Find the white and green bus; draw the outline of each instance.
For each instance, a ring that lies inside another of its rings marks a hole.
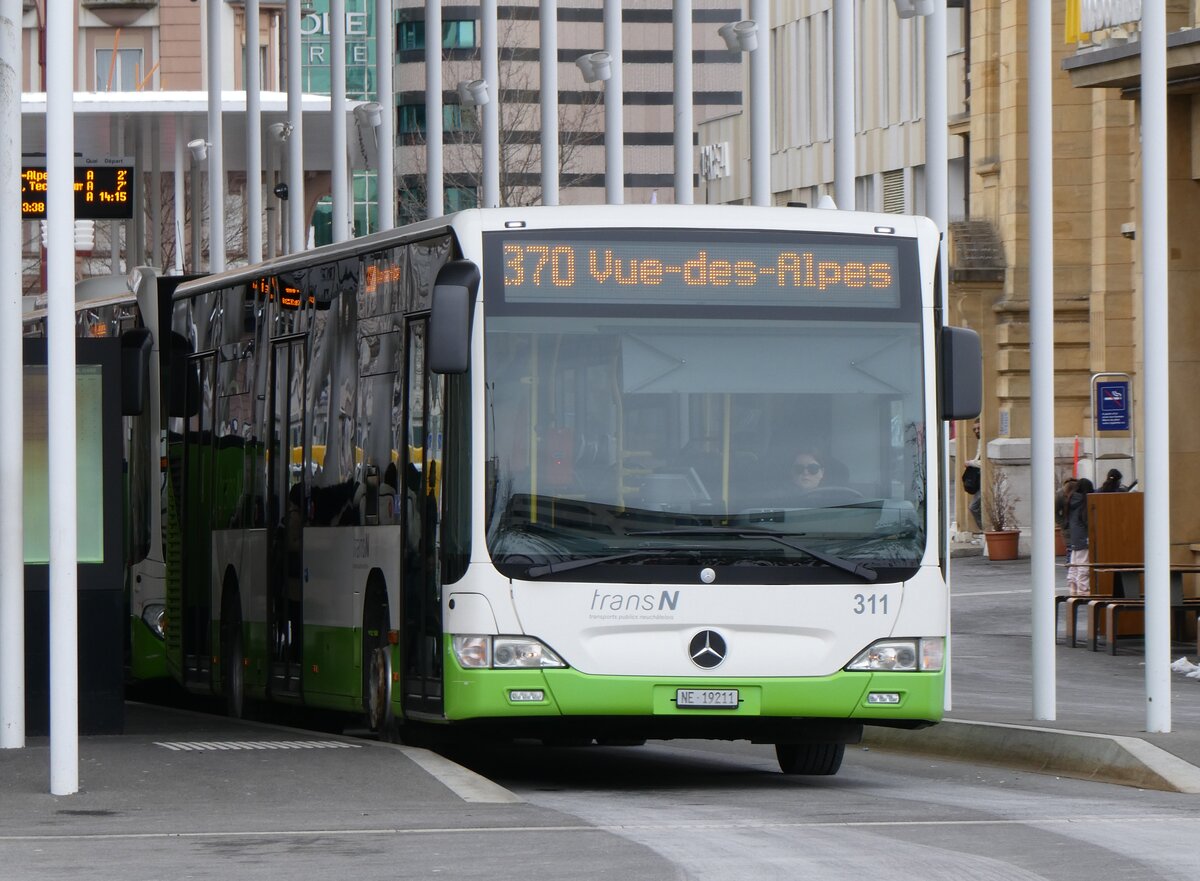
[[[221,694],[234,715],[248,698],[364,713],[386,735],[451,725],[493,735],[614,742],[683,737],[774,742],[785,773],[832,774],[867,724],[922,728],[943,717],[948,626],[946,518],[941,420],[972,417],[979,407],[980,353],[973,332],[943,326],[939,305],[937,229],[924,218],[807,209],[645,205],[472,210],[185,283],[173,294],[166,364],[166,658],[172,673],[191,689]]]

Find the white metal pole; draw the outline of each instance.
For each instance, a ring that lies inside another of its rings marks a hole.
[[[157,114],[150,122],[148,133],[149,142],[146,148],[151,160],[150,193],[150,225],[152,232],[150,236],[151,247],[150,264],[161,270],[163,266],[162,198],[161,123]]]
[[[330,28],[330,95],[332,207],[332,237],[334,242],[341,242],[350,239],[350,213],[345,69],[346,49],[345,31],[346,27],[345,0],[330,0],[329,12]]]
[[[605,119],[605,180],[606,204],[624,204],[623,144],[624,140],[623,117],[623,75],[622,10],[620,0],[604,0],[603,7],[604,49],[611,55],[611,75],[604,85]]]
[[[500,203],[500,147],[499,126],[500,88],[498,69],[498,45],[497,0],[481,0],[481,60],[482,76],[489,90],[489,100],[482,108],[482,207],[497,207]]]
[[[209,245],[209,268],[211,272],[222,272],[225,268],[226,258],[224,216],[224,196],[223,129],[221,99],[222,85],[222,60],[223,40],[221,15],[225,5],[224,0],[207,0],[207,37],[208,147],[210,240]]]
[[[674,103],[674,201],[678,204],[693,204],[694,192],[693,130],[694,126],[693,101],[693,43],[692,0],[676,0],[673,4],[673,38],[674,50],[673,69]]]
[[[1054,249],[1053,154],[1051,7],[1044,0],[1028,0],[1028,68],[1030,294],[1031,458],[1032,635],[1033,717],[1039,720],[1056,719],[1054,500]],[[926,64],[933,63],[933,47],[926,43]],[[927,114],[933,102],[927,94]]]
[[[378,174],[377,196],[378,202],[378,228],[382,230],[392,229],[395,224],[395,180],[394,157],[395,129],[395,104],[393,87],[394,30],[391,0],[376,0],[376,65],[377,99],[382,108],[381,123],[377,130]]]
[[[856,146],[855,141],[855,80],[856,72],[854,30],[854,0],[834,0],[833,15],[833,36],[834,172],[834,199],[839,209],[853,210],[855,205]]]
[[[1145,623],[1146,731],[1153,733],[1171,732],[1169,567],[1171,543],[1170,527],[1169,320],[1167,145],[1166,27],[1163,3],[1143,3],[1141,49],[1142,221],[1138,234],[1143,254],[1143,330],[1145,418],[1145,514],[1144,523],[1145,577]]]
[[[247,235],[247,259],[252,264],[261,262],[263,254],[262,195],[262,143],[261,120],[261,81],[259,61],[260,51],[260,0],[245,0],[245,75],[244,83],[246,96],[246,191]]]
[[[46,28],[47,54],[56,61],[46,66],[46,128],[48,259],[47,275],[48,399],[48,480],[49,514],[50,782],[52,795],[71,795],[79,789],[78,744],[78,654],[76,445],[76,400],[74,302],[75,267],[73,225],[74,134],[73,129],[74,44],[73,25],[75,4],[70,0],[48,0]]]
[[[758,27],[757,47],[749,53],[749,70],[751,158],[751,203],[756,206],[769,206],[771,202],[770,87],[770,5],[768,0],[750,0],[750,13]]]
[[[541,149],[541,180],[543,205],[559,205],[559,149],[557,0],[541,0],[539,13],[540,33]]]
[[[174,267],[177,274],[182,274],[184,267],[184,256],[187,240],[185,236],[186,214],[185,161],[185,143],[186,137],[185,126],[182,116],[177,114],[174,118],[174,153],[173,174],[175,242],[174,251]]]
[[[939,250],[938,272],[942,280],[940,304],[943,315],[948,315],[948,263],[946,243],[946,233],[948,226],[948,126],[946,48],[946,0],[935,0],[934,11],[924,18],[926,57],[924,75],[926,102],[925,129],[925,191],[926,213],[935,223],[942,237],[943,246]],[[953,486],[955,480],[948,457],[941,471],[941,485],[946,488]],[[952,700],[951,676],[946,677],[946,710],[950,709]],[[941,423],[943,449],[949,444],[949,424]],[[949,494],[944,489],[943,498],[949,503]]]
[[[287,78],[287,108],[288,120],[291,130],[287,143],[287,217],[288,253],[298,253],[305,250],[307,225],[305,217],[306,203],[304,189],[302,89],[301,74],[301,0],[286,0]]]
[[[0,5],[0,94],[12,97],[0,104],[0,208],[4,215],[0,240],[0,384],[0,448],[8,452],[0,459],[0,750],[25,747],[25,678],[23,524],[23,370],[21,335],[22,311],[20,181],[21,159],[21,40],[22,0],[1,0]]]
[[[273,192],[277,176],[278,154],[284,148],[272,138],[267,145],[265,152],[265,164],[266,186],[268,193],[265,211],[265,232],[266,254],[267,259],[273,259],[277,256],[279,224],[278,201]]]
[[[444,208],[442,107],[442,12],[440,0],[426,0],[425,45],[426,80],[426,111],[427,217],[433,218],[442,216]]]

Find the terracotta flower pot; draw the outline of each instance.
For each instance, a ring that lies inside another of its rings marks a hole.
[[[1007,530],[1005,531],[991,531],[985,533],[985,537],[989,559],[1002,561],[1017,559],[1018,553],[1019,530]]]

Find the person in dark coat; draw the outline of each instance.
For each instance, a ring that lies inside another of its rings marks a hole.
[[[1094,491],[1094,486],[1088,478],[1080,478],[1066,500],[1066,524],[1065,537],[1068,550],[1068,564],[1067,581],[1070,594],[1074,596],[1084,596],[1090,594],[1090,571],[1088,567],[1088,530],[1087,495]]]
[[[1119,470],[1114,468],[1109,470],[1105,480],[1096,491],[1101,493],[1120,492],[1124,492],[1129,489],[1121,483],[1123,476]]]

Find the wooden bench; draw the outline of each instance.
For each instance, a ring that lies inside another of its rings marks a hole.
[[[1094,601],[1106,601],[1120,599],[1137,599],[1140,595],[1140,583],[1136,579],[1130,583],[1113,578],[1104,580],[1102,586],[1099,579],[1092,579],[1093,592],[1081,595],[1057,594],[1055,598],[1055,628],[1057,633],[1058,608],[1062,607],[1065,611],[1064,633],[1066,646],[1075,647],[1079,645],[1078,632],[1078,611]],[[1100,570],[1109,573],[1128,570],[1139,572],[1145,567],[1142,563],[1084,563],[1079,565],[1090,570],[1094,573]],[[1070,568],[1071,564],[1061,563],[1056,565],[1062,568]],[[1133,591],[1127,595],[1126,590]],[[1100,588],[1100,593],[1094,589]]]
[[[1125,612],[1144,613],[1144,598],[1142,584],[1145,568],[1143,564],[1096,565],[1092,571],[1113,574],[1113,595],[1085,598],[1087,614],[1087,640],[1089,650],[1096,651],[1102,621],[1108,653],[1115,655],[1121,614]],[[1200,623],[1200,598],[1184,598],[1183,593],[1183,575],[1200,572],[1200,565],[1172,564],[1169,568],[1169,589],[1171,614],[1174,625],[1186,624],[1189,616]]]

